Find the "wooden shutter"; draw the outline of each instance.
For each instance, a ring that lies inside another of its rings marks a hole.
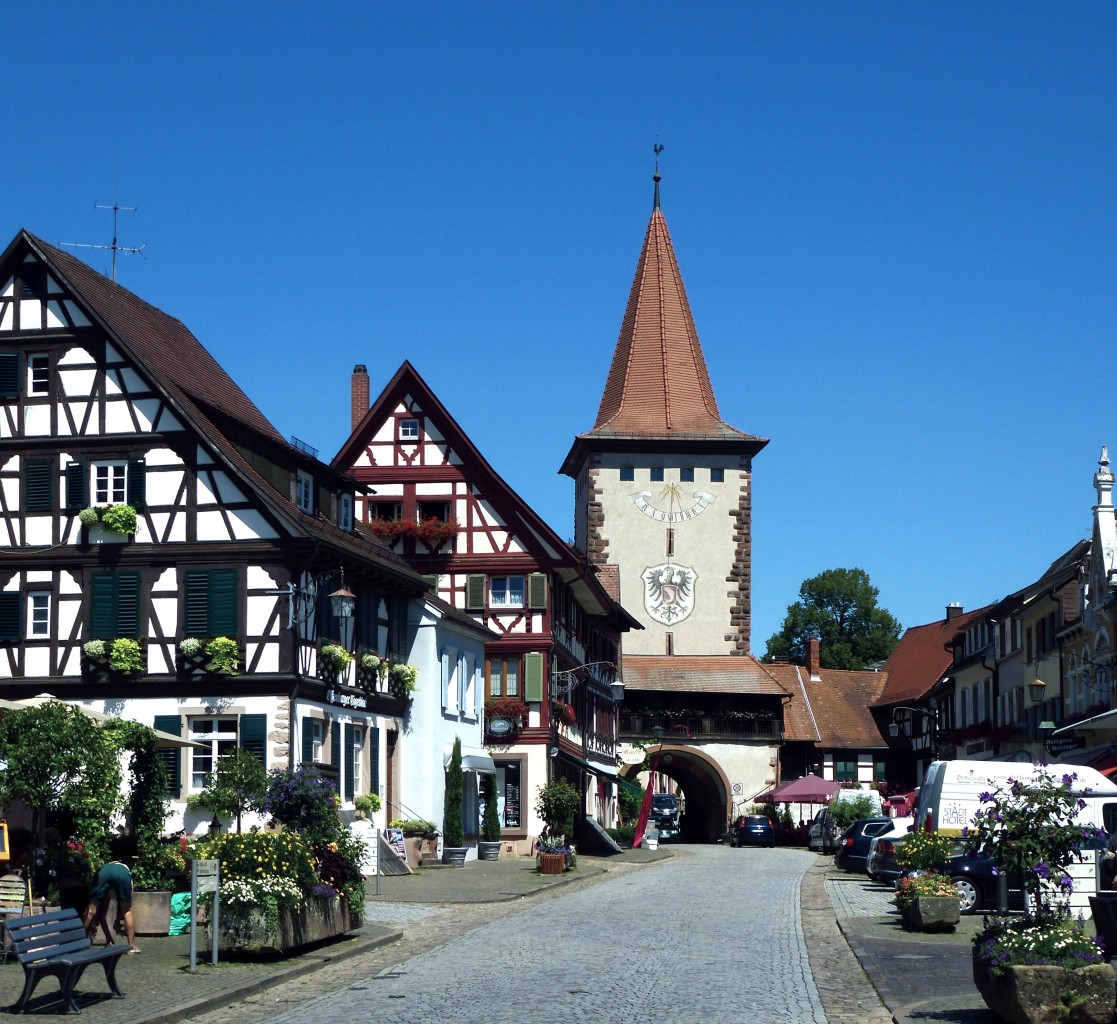
[[[234,570],[215,570],[209,574],[209,592],[208,635],[215,636],[235,637],[237,633],[237,610],[239,594],[238,573]]]
[[[240,718],[240,747],[249,751],[257,757],[263,767],[267,768],[266,753],[266,738],[267,718],[266,714],[242,714]]]
[[[368,732],[369,761],[368,788],[369,793],[379,795],[380,783],[380,743],[381,735],[379,726],[370,725]]]
[[[66,492],[66,510],[71,512],[80,511],[88,506],[88,476],[86,464],[82,462],[69,462],[65,470]]]
[[[396,599],[391,608],[391,624],[390,653],[395,660],[405,661],[408,655],[407,644],[407,602],[403,599]]]
[[[171,799],[177,799],[181,794],[181,748],[170,746],[161,746],[156,748],[156,754],[163,762],[166,771],[168,787],[165,795]],[[182,723],[181,717],[177,715],[155,715],[154,720],[154,729],[176,735],[181,735]]]
[[[450,665],[449,654],[444,648],[440,657],[441,689],[442,708],[445,712],[449,707],[449,695]]]
[[[331,748],[330,761],[332,767],[340,771],[341,765],[341,732],[340,723],[336,720],[331,724],[330,739],[330,746]]]
[[[110,638],[116,636],[116,590],[114,573],[98,573],[93,575],[90,582],[89,636],[93,638]]]
[[[140,636],[140,577],[138,573],[116,573],[115,578],[116,600],[116,636]]]
[[[20,353],[6,352],[0,354],[0,398],[9,399],[17,398],[21,395],[22,372],[22,359]]]
[[[524,656],[524,688],[525,700],[529,702],[541,702],[544,698],[544,656],[540,653],[529,653]]]
[[[189,572],[185,574],[184,590],[183,629],[184,636],[201,637],[208,636],[209,580],[209,572]]]
[[[354,725],[347,723],[344,728],[344,799],[350,801],[354,799],[355,791],[354,780],[355,758],[355,744]]]
[[[24,489],[24,509],[30,511],[50,511],[53,507],[53,459],[35,459],[26,461]]]
[[[0,592],[0,641],[6,642],[23,640],[24,593],[19,591]]]
[[[546,575],[541,573],[529,574],[527,579],[528,599],[528,608],[535,610],[545,610],[547,606],[548,581]]]
[[[128,460],[126,475],[126,489],[127,503],[134,508],[139,509],[146,507],[146,465],[143,459]]]
[[[482,574],[468,574],[466,578],[466,610],[484,610],[485,606],[486,575]]]
[[[313,760],[313,745],[314,731],[313,733],[314,719],[304,718],[302,724],[302,764],[310,764]]]

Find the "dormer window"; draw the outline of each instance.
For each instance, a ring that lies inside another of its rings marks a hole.
[[[399,439],[402,441],[418,441],[420,436],[419,427],[419,420],[412,418],[407,418],[399,420]]]
[[[310,474],[300,470],[297,474],[296,481],[296,504],[299,510],[312,515],[314,510],[313,479]]]
[[[351,532],[353,528],[353,496],[349,494],[344,494],[339,497],[338,512],[338,524],[340,529],[346,532]]]

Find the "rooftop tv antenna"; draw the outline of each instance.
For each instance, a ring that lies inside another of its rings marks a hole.
[[[134,254],[144,255],[146,242],[139,246],[122,246],[118,244],[118,215],[119,211],[136,212],[138,208],[124,207],[115,203],[111,205],[105,204],[94,204],[94,209],[111,209],[113,213],[113,237],[110,245],[69,242],[60,242],[59,245],[77,248],[106,249],[112,251],[112,262],[111,279],[115,284],[116,278],[116,261],[117,253]]]

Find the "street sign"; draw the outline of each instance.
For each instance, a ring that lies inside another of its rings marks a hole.
[[[197,893],[215,892],[218,890],[219,860],[198,860],[191,862],[195,870],[196,888]]]

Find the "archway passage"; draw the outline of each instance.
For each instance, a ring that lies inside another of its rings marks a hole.
[[[730,789],[727,778],[719,765],[700,750],[665,743],[659,752],[658,772],[671,778],[682,793],[683,813],[681,817],[681,826],[684,842],[710,843],[715,842],[725,834],[730,814]],[[622,777],[634,781],[641,772],[641,765],[622,767]]]

